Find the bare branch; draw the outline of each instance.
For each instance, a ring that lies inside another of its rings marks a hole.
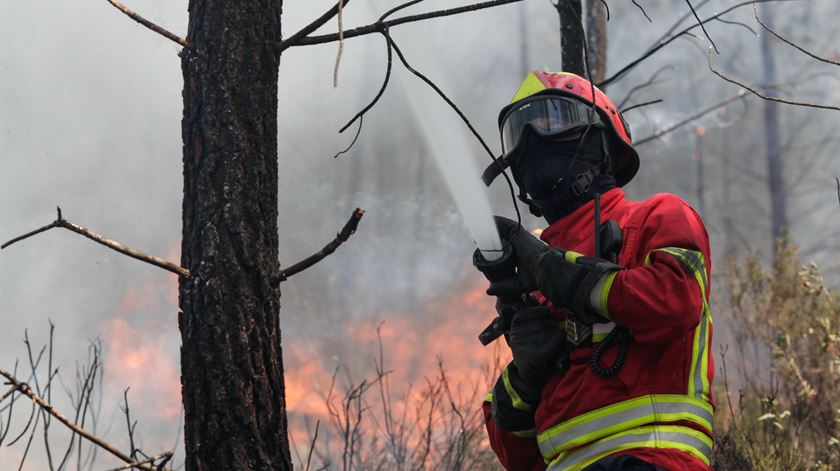
[[[29,385],[20,381],[12,374],[0,368],[0,375],[6,378],[19,392],[28,397],[36,405],[73,431],[84,438],[110,453],[114,456],[127,463],[135,462],[128,456],[121,452],[115,447],[102,439],[91,434],[65,417],[51,405],[38,395],[34,393]],[[147,465],[137,465],[136,468],[153,471],[158,467],[151,467]]]
[[[110,469],[109,471],[120,471],[138,468],[143,469],[142,465],[154,465],[157,460],[162,462],[152,469],[162,469],[162,466],[171,459],[174,454],[173,450],[162,453],[139,461],[132,462],[120,467]]]
[[[628,111],[639,108],[656,104],[661,103],[665,100],[662,99],[657,99],[649,101],[633,105],[621,110],[622,114],[627,112]]]
[[[826,105],[815,103],[803,102],[790,100],[769,96],[743,83],[730,78],[722,74],[713,67],[710,49],[708,56],[708,63],[710,71],[725,81],[737,85],[759,97],[765,100],[775,102],[791,105],[820,109],[833,110],[840,111],[840,107],[831,105]]]
[[[651,135],[634,142],[634,146],[639,146],[660,138],[682,127],[691,122],[728,105],[736,101],[743,99],[746,95],[745,90],[740,90],[738,94],[702,110],[664,129],[658,130]]]
[[[312,33],[339,14],[340,10],[350,2],[350,0],[340,0],[335,6],[318,18],[285,40],[282,44],[287,44],[290,46],[295,45],[296,42]]]
[[[344,31],[344,39],[370,34],[383,31],[393,26],[429,19],[455,15],[523,1],[524,0],[493,0],[461,7],[402,17],[387,21],[378,21],[372,24]],[[291,40],[283,41],[275,44],[275,50],[280,53],[289,47],[319,44],[338,41],[340,39],[338,33],[319,36],[303,37],[293,42]]]
[[[793,47],[807,55],[819,61],[834,65],[840,66],[840,62],[828,59],[817,55],[809,51],[789,40],[783,37],[778,33],[763,22],[759,17],[757,9],[754,4],[754,13],[756,21],[767,31],[783,42]]]
[[[338,79],[339,69],[344,48],[344,39],[343,16],[343,12],[344,0],[338,0],[338,19],[339,41],[339,45],[336,57],[333,76],[333,87],[338,88]]]
[[[706,37],[710,42],[714,49],[717,54],[720,54],[719,50],[706,29],[704,23],[700,18],[690,0],[685,0],[691,11],[698,23]]]
[[[636,1],[638,0],[632,0],[632,2],[642,13],[646,19],[650,22],[652,22],[652,20],[648,15],[644,8]]]
[[[781,1],[798,1],[796,0],[749,0],[734,5],[722,11],[703,20],[698,20],[698,23],[692,25],[668,37],[663,37],[638,58],[632,61],[611,76],[596,85],[600,88],[604,88],[617,80],[644,61],[680,37],[687,35],[694,29],[703,25],[708,22],[716,20],[725,15],[735,10],[745,6],[754,4]],[[677,24],[683,21],[684,17],[677,22]]]
[[[312,455],[317,441],[320,424],[320,420],[317,420],[316,423],[315,432],[310,444],[310,448],[308,454],[306,464],[304,471],[309,471],[311,462]]]
[[[107,0],[110,4],[135,21],[149,29],[175,42],[183,47],[187,47],[188,45],[186,40],[151,22],[123,5],[118,0]]]
[[[622,109],[626,103],[630,100],[635,93],[656,83],[659,75],[666,70],[673,70],[675,66],[669,64],[660,68],[651,75],[649,79],[645,82],[641,84],[635,86],[629,90],[625,96],[619,103],[616,108]]]
[[[290,277],[306,269],[319,262],[335,251],[340,245],[348,240],[351,235],[355,233],[359,223],[365,212],[362,208],[356,208],[342,230],[337,234],[335,239],[328,244],[318,252],[280,272],[280,281],[285,281]]]
[[[158,257],[146,254],[104,237],[84,227],[66,220],[62,216],[61,209],[57,208],[58,215],[56,220],[50,224],[13,239],[0,246],[0,250],[8,247],[15,243],[56,227],[61,227],[86,237],[98,243],[130,257],[159,267],[185,278],[189,278],[190,273],[187,269]]]

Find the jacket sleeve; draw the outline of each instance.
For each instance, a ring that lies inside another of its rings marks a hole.
[[[634,241],[628,240],[628,246],[637,248],[628,256],[636,260],[625,261],[631,268],[617,272],[606,288],[607,314],[615,323],[632,329],[637,340],[641,342],[665,342],[698,324],[705,305],[708,300],[708,283],[710,272],[709,243],[706,231],[699,217],[693,209],[674,195],[662,195],[627,236],[638,238]]]
[[[494,394],[490,392],[482,405],[490,444],[503,467],[509,471],[544,471],[546,467],[533,433],[516,433],[503,430],[495,421],[493,417],[493,408]]]

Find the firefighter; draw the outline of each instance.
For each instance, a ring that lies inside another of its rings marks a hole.
[[[497,217],[501,237],[516,258],[517,272],[515,278],[491,283],[488,294],[498,296],[497,311],[511,313],[506,338],[514,356],[483,403],[491,447],[507,470],[711,470],[713,403],[712,319],[709,308],[711,262],[708,236],[699,215],[686,203],[672,194],[658,194],[642,201],[629,201],[621,188],[633,178],[640,165],[626,122],[609,98],[585,79],[571,73],[531,72],[498,118],[504,155],[484,172],[487,185],[508,166],[524,200],[533,213],[550,223],[538,239],[513,221]]]

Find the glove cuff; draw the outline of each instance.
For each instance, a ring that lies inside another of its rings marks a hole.
[[[534,414],[539,404],[541,388],[530,385],[522,381],[514,364],[510,363],[502,373],[494,386],[491,412],[494,422],[503,430],[517,434],[526,433],[534,429]]]

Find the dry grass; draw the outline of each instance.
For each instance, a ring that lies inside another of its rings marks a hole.
[[[834,295],[827,289],[816,264],[801,266],[795,245],[782,243],[771,266],[765,267],[757,255],[750,256],[744,262],[731,264],[727,269],[723,289],[728,299],[715,308],[718,319],[726,318],[734,334],[735,348],[721,353],[722,377],[716,384],[718,408],[716,420],[716,468],[723,470],[840,470],[840,321]],[[727,364],[735,367],[737,375],[727,369]]]

